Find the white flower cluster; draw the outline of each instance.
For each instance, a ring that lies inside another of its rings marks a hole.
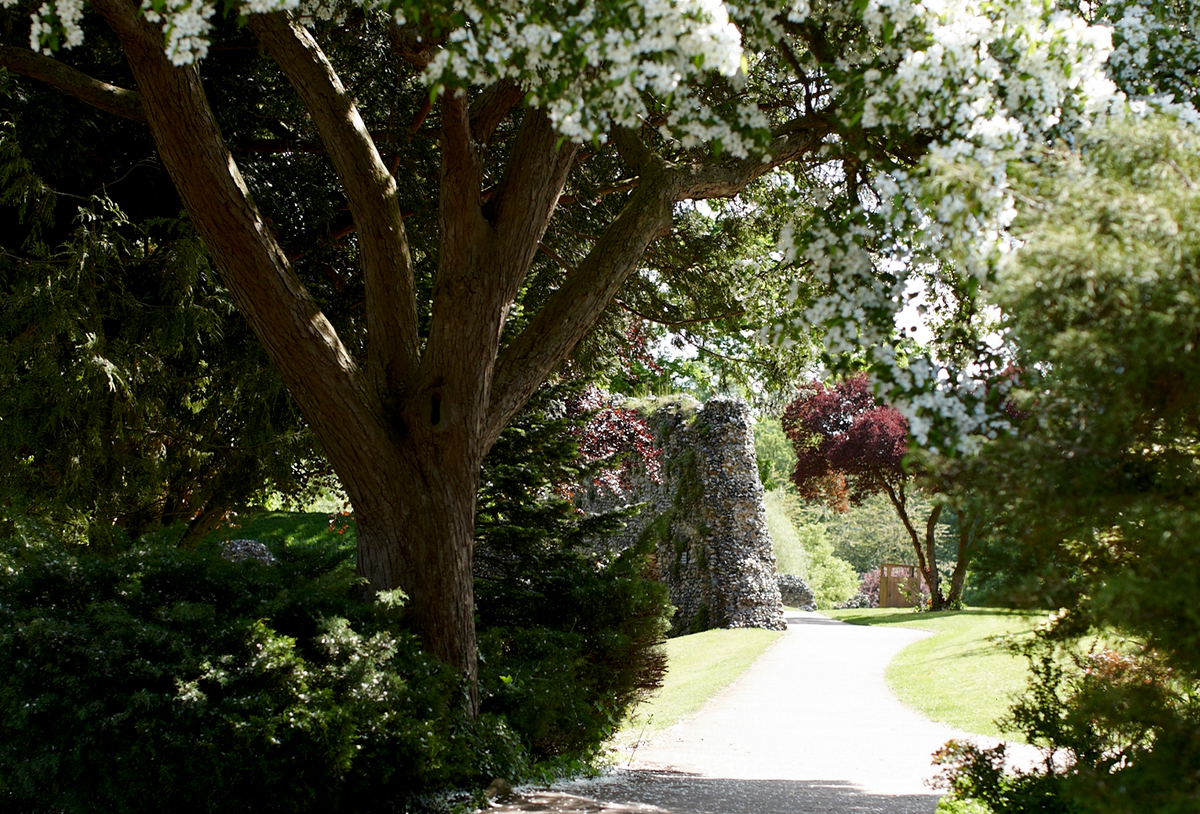
[[[350,8],[347,4],[337,0],[299,0],[297,7],[298,16],[301,23],[307,26],[311,26],[318,22],[330,22],[341,23],[346,17]],[[361,5],[368,11],[378,4],[373,2],[366,2]]]
[[[1200,43],[1194,9],[1189,9],[1189,5],[1144,4],[1136,0],[1112,0],[1104,5],[1113,24],[1114,48],[1106,67],[1116,83],[1135,101],[1135,111],[1141,114],[1154,109],[1170,115],[1196,129],[1200,129],[1200,112],[1196,109],[1200,98]],[[1191,11],[1192,18],[1181,20],[1178,15]]]
[[[1064,136],[1110,114],[1124,99],[1104,70],[1111,47],[1111,30],[1024,0],[868,0],[861,20],[876,44],[874,51],[838,63],[837,105],[852,106],[859,99],[862,127],[902,140],[921,134],[935,138],[915,171],[879,172],[837,218],[825,213],[803,228],[786,228],[781,235],[780,252],[805,263],[824,294],[807,308],[806,319],[825,328],[830,356],[865,352],[874,363],[878,382],[909,419],[914,435],[924,443],[937,424],[936,436],[963,449],[1006,423],[986,410],[980,382],[960,373],[934,375],[930,362],[908,359],[900,363],[893,345],[894,319],[914,296],[906,282],[910,274],[954,274],[983,286],[995,277],[998,262],[1011,247],[1006,232],[1016,213],[1007,178],[1008,161],[1033,144]],[[977,183],[966,185],[956,182],[966,166]]]
[[[464,7],[469,22],[451,32],[449,41],[426,70],[433,85],[486,84],[509,77],[536,89],[530,103],[545,106],[560,133],[576,142],[604,141],[611,124],[635,127],[651,116],[645,96],[662,101],[665,111],[664,134],[687,147],[718,140],[723,150],[745,157],[756,142],[746,132],[766,125],[758,110],[746,107],[729,120],[717,114],[690,89],[689,81],[711,73],[733,78],[744,63],[741,36],[720,0],[620,0],[616,2],[587,2],[567,8],[542,4],[523,4],[510,9],[471,0]]]
[[[82,43],[84,35],[79,23],[83,14],[83,0],[57,0],[57,2],[43,2],[37,10],[31,14],[30,48],[50,56],[55,47],[72,48]],[[0,0],[0,5],[6,7],[16,5],[16,0]]]
[[[165,51],[174,65],[185,65],[204,58],[207,54],[209,43],[209,34],[212,28],[211,20],[216,7],[201,0],[142,0],[143,15],[150,21],[162,25],[166,39]]]
[[[175,65],[190,64],[207,56],[215,6],[203,0],[142,0],[141,7],[143,15],[151,22],[162,24],[165,40],[164,51]],[[32,49],[49,55],[59,47],[71,48],[82,43],[83,33],[79,24],[83,13],[83,0],[46,0],[31,16],[30,45]],[[240,13],[266,13],[297,8],[300,0],[249,0],[239,7]],[[0,7],[14,6],[18,0],[0,0]]]

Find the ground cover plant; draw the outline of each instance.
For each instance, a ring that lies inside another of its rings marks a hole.
[[[828,616],[853,624],[912,628],[930,631],[933,635],[900,651],[885,670],[888,684],[902,702],[932,719],[965,731],[1008,739],[1025,740],[1024,734],[1011,726],[1003,727],[997,723],[1006,717],[1011,703],[1026,686],[1029,666],[1025,658],[1007,648],[1031,637],[1033,631],[1046,617],[1046,613],[970,607],[961,611],[917,613],[892,609],[854,609],[827,611]]]

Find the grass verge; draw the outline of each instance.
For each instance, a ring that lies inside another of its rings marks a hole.
[[[236,526],[222,528],[212,533],[211,537],[219,540],[240,539],[254,539],[267,543],[281,543],[286,546],[301,546],[352,550],[356,545],[356,530],[353,520],[326,512],[300,512],[262,511],[248,514],[238,519]]]
[[[695,714],[715,695],[739,677],[783,632],[755,628],[717,629],[671,639],[666,642],[668,667],[663,686],[653,699],[639,706],[614,738],[614,746],[621,748],[650,739],[671,726]]]
[[[1027,663],[1024,658],[1010,654],[1004,646],[1005,641],[1029,636],[1046,615],[1041,612],[973,608],[960,611],[924,613],[892,609],[864,609],[829,611],[827,615],[852,624],[904,627],[930,631],[934,635],[901,650],[887,667],[886,680],[900,701],[930,718],[968,732],[1023,742],[1022,734],[1003,730],[995,723],[1006,714],[1013,697],[1026,687]]]

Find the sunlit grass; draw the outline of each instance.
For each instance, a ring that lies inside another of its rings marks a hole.
[[[285,546],[301,546],[351,550],[356,544],[356,528],[352,519],[327,512],[298,512],[262,511],[233,518],[233,525],[219,529],[210,536],[218,540],[241,539],[256,539],[269,545],[279,543]]]
[[[996,722],[1005,715],[1014,696],[1026,687],[1027,661],[1007,651],[1004,642],[1026,638],[1046,618],[1046,613],[980,608],[959,611],[924,613],[892,609],[831,610],[827,615],[853,624],[914,628],[929,631],[935,635],[902,649],[887,667],[886,678],[890,688],[903,703],[930,718],[968,732],[1014,740],[1024,740],[1019,733],[1002,731]]]
[[[638,707],[631,718],[613,740],[616,745],[621,746],[648,739],[697,713],[706,703],[734,681],[780,636],[782,632],[751,628],[737,629],[719,629],[670,639],[666,644],[668,668],[663,687],[652,700]]]

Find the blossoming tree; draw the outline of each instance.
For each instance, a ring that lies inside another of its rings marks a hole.
[[[825,326],[833,351],[891,336],[887,325],[909,295],[905,276],[921,268],[947,289],[967,290],[986,278],[1012,207],[1004,179],[1005,156],[1082,127],[1121,97],[1103,70],[1111,33],[1065,8],[1022,0],[860,0],[758,0],[727,6],[717,0],[403,0],[351,9],[326,1],[256,0],[223,3],[290,83],[304,116],[298,125],[328,160],[352,217],[366,333],[363,345],[347,342],[302,282],[274,227],[289,214],[262,210],[217,123],[223,105],[207,75],[211,44],[236,29],[203,0],[46,0],[31,11],[30,47],[3,46],[0,65],[150,128],[159,155],[230,291],[322,443],[355,508],[359,531],[358,570],[374,589],[403,588],[419,635],[437,656],[475,674],[470,544],[480,461],[507,422],[588,331],[627,280],[668,288],[670,278],[645,273],[651,253],[691,202],[737,198],[794,214],[775,255],[808,322],[779,317],[762,334],[785,342],[809,323]],[[420,93],[427,102],[408,122],[384,124],[374,108],[382,97],[342,81],[361,67],[344,46],[335,65],[332,45],[361,37],[360,51],[397,64],[397,93]],[[915,394],[909,416],[918,437],[937,437],[937,417],[973,418],[975,407],[945,398],[929,369],[882,365],[879,377]],[[83,47],[88,12],[100,18],[123,56],[134,90],[72,68],[71,48]],[[964,161],[987,167],[993,182],[965,198],[951,193],[955,167]],[[399,199],[416,192],[436,202],[434,217],[407,224]],[[406,168],[433,149],[437,174],[416,180]],[[528,285],[544,261],[561,271],[545,285]],[[889,345],[880,343],[873,356],[886,364]]]

